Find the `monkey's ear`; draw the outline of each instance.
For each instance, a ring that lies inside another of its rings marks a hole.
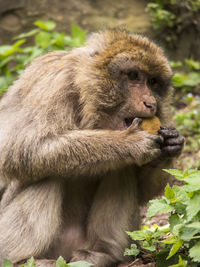
[[[94,50],[90,52],[90,56],[93,57],[97,55],[99,55],[99,51],[98,50]]]
[[[104,32],[100,32],[98,33],[92,33],[89,35],[88,36],[86,42],[86,47],[91,50],[90,51],[89,55],[92,57],[97,56],[95,55],[101,54],[101,53],[105,48],[109,40],[109,38],[106,38],[106,34]]]
[[[76,48],[76,52],[81,53],[79,54],[84,55],[88,57],[94,57],[94,56],[99,54],[99,53],[98,49],[88,46],[83,46],[85,47]]]

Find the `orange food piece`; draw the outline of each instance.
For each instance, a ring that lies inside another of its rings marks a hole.
[[[154,135],[158,134],[158,130],[160,129],[161,123],[158,117],[155,116],[151,118],[143,118],[142,122],[140,126],[141,129],[145,131],[146,131],[151,134],[156,134]]]

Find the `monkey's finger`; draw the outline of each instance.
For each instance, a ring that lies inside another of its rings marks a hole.
[[[175,129],[176,130],[172,130],[168,128],[169,129],[160,129],[158,132],[159,134],[165,138],[171,138],[178,137],[179,136],[179,132]]]
[[[151,137],[150,138],[154,141],[159,144],[162,144],[164,142],[164,138],[162,136],[158,135],[151,135]]]
[[[162,148],[162,153],[164,153],[166,155],[170,156],[174,156],[180,153],[182,149],[182,145],[175,145],[173,146],[167,146]]]
[[[127,129],[131,132],[136,130],[140,130],[140,127],[139,127],[142,122],[142,119],[140,118],[135,118],[132,123],[131,126]]]
[[[176,128],[172,126],[160,126],[160,129],[163,130],[176,130]]]
[[[172,145],[170,146],[177,145],[183,145],[184,143],[184,137],[180,135],[177,137],[173,138],[169,138],[165,140],[165,144],[168,145]]]

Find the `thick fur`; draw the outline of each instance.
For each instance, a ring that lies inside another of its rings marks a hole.
[[[131,95],[129,90],[121,90],[117,81],[111,74],[123,64],[134,64],[150,75],[158,76],[170,80],[171,70],[161,49],[146,38],[136,35],[130,35],[122,31],[105,31],[93,35],[85,46],[68,52],[62,51],[52,52],[33,61],[25,70],[21,76],[8,90],[0,102],[0,191],[2,195],[0,210],[0,262],[5,258],[10,258],[15,264],[32,256],[41,260],[37,260],[36,266],[55,266],[55,261],[45,259],[56,259],[60,254],[68,261],[85,260],[92,263],[97,267],[111,266],[124,260],[123,253],[125,248],[129,246],[129,239],[124,231],[138,229],[140,224],[139,206],[161,192],[169,177],[161,171],[173,163],[170,157],[154,164],[150,163],[159,158],[162,153],[159,143],[161,137],[139,130],[139,120],[135,119],[129,129],[123,129],[122,119],[129,116],[139,117],[140,97]],[[164,94],[149,93],[156,99],[157,105],[156,114],[164,125],[169,123],[169,108],[172,90],[168,84],[162,87]]]

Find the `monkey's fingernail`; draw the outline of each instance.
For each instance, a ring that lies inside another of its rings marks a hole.
[[[161,143],[164,143],[164,139],[163,136],[160,136]]]
[[[142,118],[137,118],[138,120],[138,121],[139,126],[142,122]]]
[[[160,129],[163,130],[167,129],[167,127],[165,126],[160,126]]]
[[[164,138],[162,136],[158,136],[160,137],[156,139],[156,142],[160,144],[162,144],[164,142]]]

